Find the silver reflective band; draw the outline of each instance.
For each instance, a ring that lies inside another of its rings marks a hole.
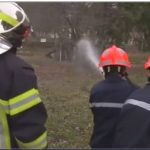
[[[41,142],[33,147],[29,147],[35,149],[42,148],[43,148],[43,144],[45,148],[47,144],[47,137],[45,137]]]
[[[6,114],[2,108],[0,104],[0,149],[7,149],[5,148],[10,149],[10,139],[8,125]]]
[[[4,106],[6,105],[3,105],[3,109],[6,111],[12,110],[13,109],[18,108],[18,107],[28,103],[36,99],[37,98],[39,98],[39,94],[35,93],[37,94],[31,95],[31,96],[26,98],[21,101],[17,102],[17,103],[6,106],[8,105]]]
[[[100,63],[102,66],[107,65],[109,65],[113,63],[109,60],[105,60],[107,61],[100,62]]]
[[[23,99],[23,100],[18,102],[14,104],[12,104],[9,106],[11,110],[12,109],[18,108],[18,107],[28,103],[32,101],[37,98],[39,98],[39,94],[34,94],[36,95],[31,95],[30,97]]]
[[[121,60],[116,60],[116,64],[117,64],[120,65],[118,64],[123,65],[128,65],[127,61]]]
[[[7,40],[2,37],[0,37],[0,54],[1,54],[11,49],[12,45],[12,44],[7,41]]]
[[[37,149],[46,147],[47,143],[47,137],[45,137],[41,142],[36,144],[37,145],[33,145],[30,147],[26,147],[25,145],[20,147],[23,148]],[[43,147],[43,145],[44,145],[44,146]]]
[[[123,103],[114,103],[106,102],[108,103],[104,102],[97,102],[93,103],[90,103],[90,106],[91,108],[96,107],[103,107],[116,108],[122,108],[123,107]]]
[[[0,120],[0,149],[5,148],[5,142],[4,133],[2,125],[2,122]]]
[[[150,104],[148,103],[137,100],[133,99],[128,99],[125,103],[124,105],[129,104],[135,105],[147,110],[150,111]]]
[[[47,132],[44,132],[43,134],[33,141],[26,143],[23,142],[18,140],[17,138],[16,140],[18,144],[21,149],[26,149],[30,148],[31,149],[36,149],[34,148],[38,149],[42,149],[46,147],[47,145]]]

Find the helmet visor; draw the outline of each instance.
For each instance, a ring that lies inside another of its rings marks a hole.
[[[26,16],[24,12],[16,3],[8,2],[1,2],[0,5],[0,33],[4,33],[9,32],[14,29],[22,23],[24,22]]]
[[[0,54],[1,54],[9,50],[12,46],[12,44],[10,44],[7,40],[2,37],[0,37]]]

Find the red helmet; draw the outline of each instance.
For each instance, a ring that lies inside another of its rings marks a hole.
[[[150,57],[149,55],[147,62],[145,62],[144,68],[146,69],[150,68]]]
[[[113,46],[107,49],[101,54],[99,63],[99,67],[109,66],[111,65],[124,66],[130,68],[131,66],[131,64],[128,58],[128,55],[125,51],[118,47],[114,45]]]

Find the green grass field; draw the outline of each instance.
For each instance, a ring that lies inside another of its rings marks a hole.
[[[102,79],[100,75],[92,70],[88,71],[79,71],[75,68],[73,64],[62,63],[56,62],[51,60],[45,56],[46,52],[37,51],[39,52],[31,52],[20,54],[21,57],[33,66],[37,75],[38,79],[38,83],[42,99],[46,107],[48,115],[47,128],[48,132],[48,136],[49,148],[89,148],[89,141],[92,130],[92,115],[90,110],[88,101],[89,99],[89,94],[90,90],[94,84],[98,81]],[[146,75],[145,71],[143,67],[144,63],[147,59],[148,53],[133,52],[128,55],[132,61],[133,66],[131,70],[129,70],[129,76],[135,84],[142,86],[146,83]]]

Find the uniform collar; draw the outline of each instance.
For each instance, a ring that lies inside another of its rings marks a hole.
[[[108,76],[107,75],[106,80],[111,81],[120,81],[125,80],[118,74],[112,74]]]
[[[16,47],[12,47],[8,52],[16,54],[17,52],[17,48]]]

